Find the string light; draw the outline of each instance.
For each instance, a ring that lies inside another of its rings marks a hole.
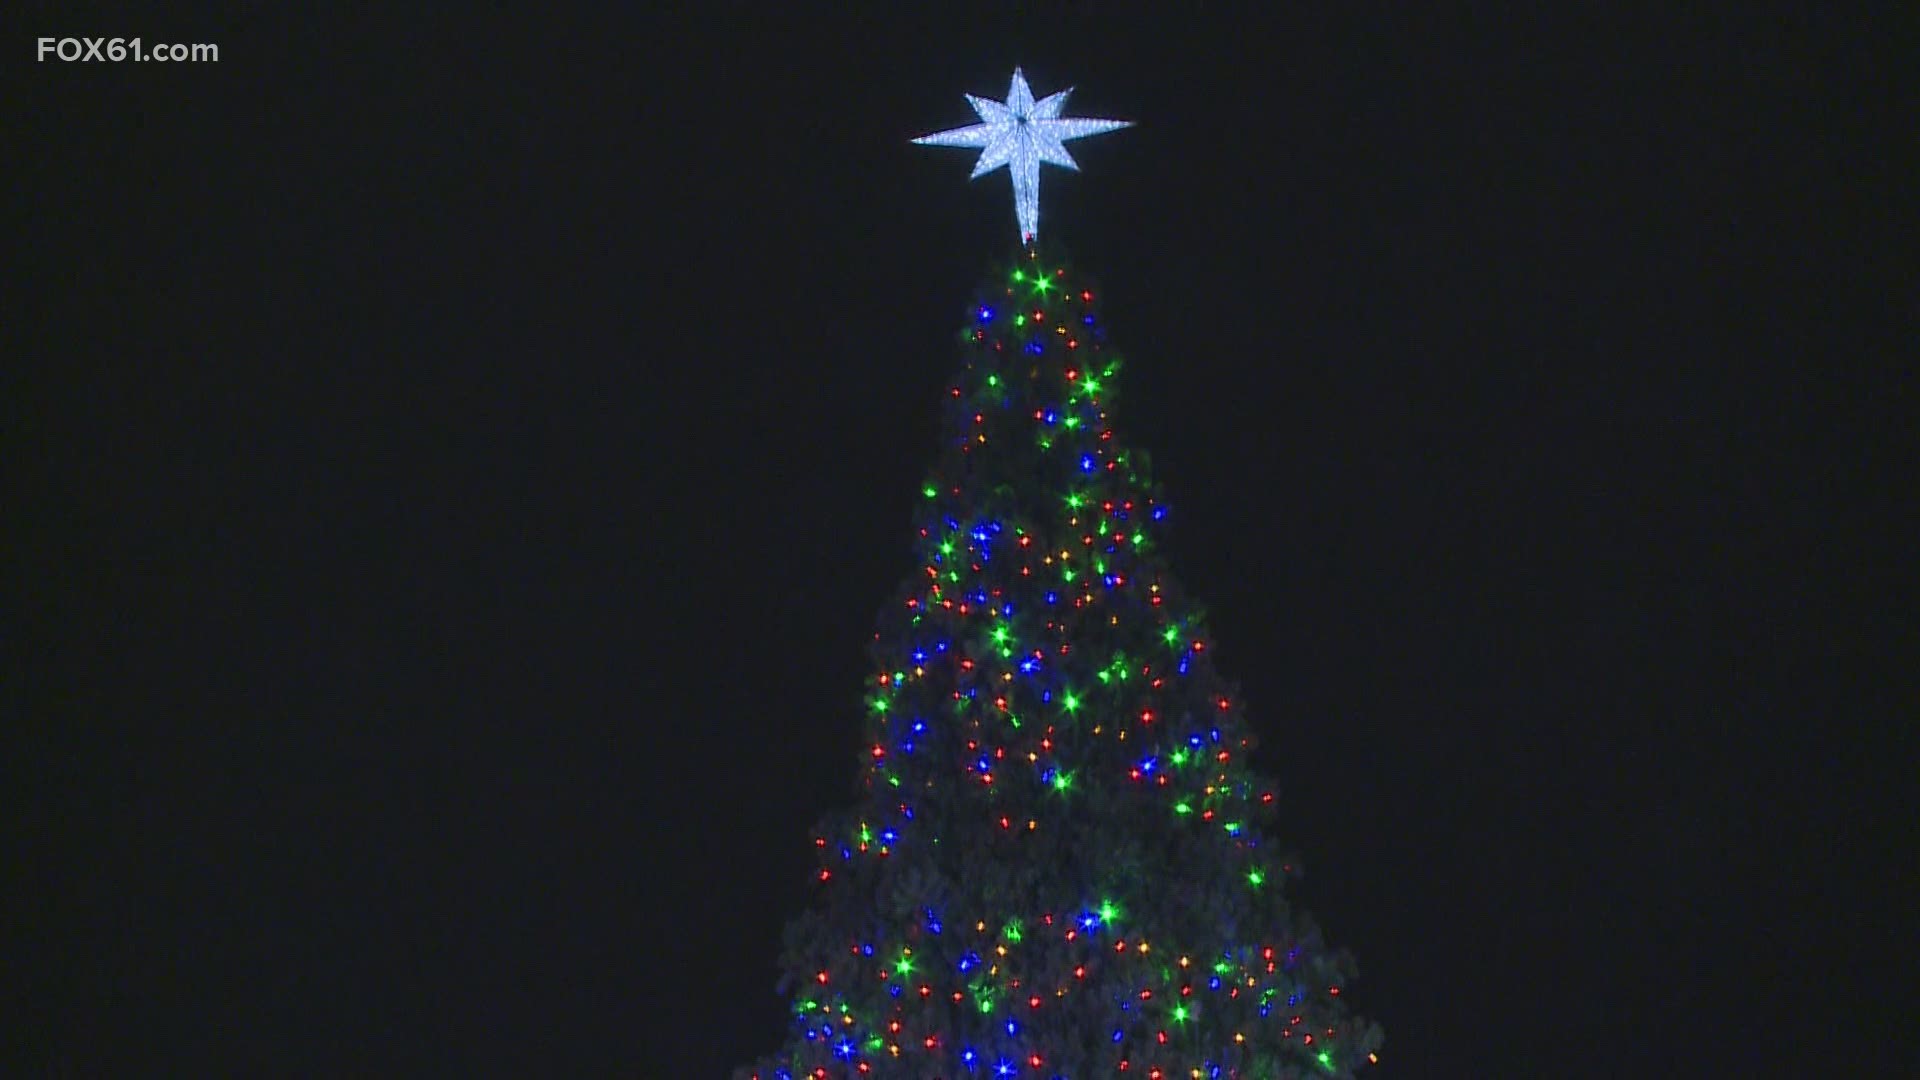
[[[1206,615],[1185,598],[1158,554],[1169,511],[1146,467],[1123,447],[1108,416],[1121,384],[1089,287],[1029,249],[996,290],[967,309],[964,376],[947,391],[949,449],[916,492],[917,567],[902,602],[885,608],[875,638],[861,755],[866,796],[854,812],[831,816],[812,836],[820,901],[798,948],[793,1037],[782,1052],[737,1075],[755,1080],[830,1080],[858,1076],[1135,1076],[1233,1078],[1288,1074],[1344,1076],[1377,1061],[1377,1035],[1345,1011],[1346,959],[1296,924],[1281,893],[1289,867],[1270,855],[1273,787],[1246,766],[1249,737],[1238,692],[1213,669]],[[1162,829],[1152,842],[1187,851],[1177,887],[1111,857],[1123,830]],[[1050,1041],[1063,1024],[1100,1031],[1103,1058]],[[883,894],[907,901],[903,918],[874,903]],[[1018,865],[1025,885],[1010,889],[995,873]],[[1180,917],[1187,903],[1203,904],[1209,918]]]

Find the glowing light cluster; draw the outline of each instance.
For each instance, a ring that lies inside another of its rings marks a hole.
[[[1040,164],[1045,163],[1078,171],[1077,164],[1062,143],[1131,126],[1127,121],[1059,116],[1072,89],[1063,90],[1036,101],[1020,69],[1016,68],[1005,102],[965,95],[982,123],[932,134],[912,140],[915,144],[983,149],[970,176],[970,180],[1006,166],[1012,179],[1018,225],[1023,239],[1036,239],[1039,216],[1038,197]],[[982,308],[983,321],[991,320],[991,308]]]
[[[1027,247],[1021,260],[969,307],[961,340],[966,366],[945,395],[945,449],[916,500],[915,573],[880,616],[865,693],[861,804],[822,823],[814,837],[818,898],[790,961],[794,1032],[784,1051],[737,1075],[762,1080],[962,1076],[1232,1078],[1350,1075],[1372,1061],[1378,1030],[1350,1016],[1340,996],[1352,969],[1290,910],[1283,891],[1295,867],[1273,848],[1274,794],[1247,765],[1254,743],[1235,688],[1215,670],[1205,613],[1187,599],[1159,554],[1170,516],[1143,456],[1124,448],[1109,417],[1123,369],[1094,306],[1097,291]]]

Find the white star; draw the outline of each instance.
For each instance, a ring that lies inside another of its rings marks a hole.
[[[1031,241],[1037,233],[1039,166],[1042,162],[1078,170],[1062,142],[1131,126],[1130,122],[1110,119],[1064,118],[1059,115],[1072,89],[1063,90],[1036,102],[1020,70],[1016,67],[1005,103],[965,95],[983,123],[933,134],[912,140],[915,144],[977,148],[984,148],[969,179],[976,178],[1003,166],[1008,167],[1013,184],[1018,222],[1023,240]]]

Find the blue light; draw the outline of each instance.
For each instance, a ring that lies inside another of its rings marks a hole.
[[[1044,348],[1040,340],[1036,339],[1031,341],[1026,345],[1025,350],[1028,354],[1039,355],[1043,353]]]
[[[862,955],[869,957],[873,956],[875,951],[874,946],[870,943],[862,944]]]
[[[977,309],[977,316],[980,322],[990,322],[994,316],[994,309],[988,306],[983,305]]]
[[[857,1052],[857,1048],[850,1038],[843,1036],[834,1049],[835,1055],[844,1060],[851,1060]]]
[[[1082,913],[1078,921],[1081,929],[1086,930],[1091,930],[1095,928],[1099,925],[1100,921],[1098,914],[1091,911],[1087,911]]]
[[[897,841],[898,837],[897,831],[891,828],[887,828],[882,831],[880,835],[883,842],[890,845]]]
[[[1030,657],[1023,660],[1018,666],[1020,671],[1024,674],[1032,674],[1037,670],[1040,665],[1040,660]]]
[[[1184,675],[1188,673],[1190,666],[1190,654],[1183,654],[1177,664],[1177,674]]]
[[[911,755],[914,752],[916,744],[911,740],[903,740],[899,745],[900,752]]]
[[[980,965],[981,960],[977,952],[969,951],[958,960],[958,970],[965,973]]]
[[[972,1047],[967,1047],[962,1050],[960,1058],[963,1063],[971,1070],[978,1060],[978,1054]]]
[[[1210,990],[1219,990],[1222,985],[1222,981],[1217,975],[1210,978],[1208,985]]]
[[[1059,599],[1059,595],[1056,591],[1050,590],[1045,593],[1044,599],[1046,603],[1050,605],[1057,604]]]
[[[977,771],[984,774],[991,771],[991,763],[990,759],[987,755],[983,755],[977,760],[976,767]]]
[[[902,995],[903,989],[897,982],[889,987],[890,996],[897,998]]]
[[[1042,770],[1040,777],[1041,783],[1050,785],[1053,781],[1056,774],[1056,770],[1050,766]]]
[[[911,731],[916,734],[924,733],[928,728],[924,720],[916,718],[911,726]]]
[[[961,523],[957,520],[951,517],[944,518],[944,520],[947,527],[950,531],[957,530],[961,527]]]
[[[1082,319],[1084,325],[1090,326],[1094,325],[1094,316],[1090,314],[1085,314]]]
[[[1049,425],[1057,424],[1058,416],[1058,412],[1053,409],[1046,409],[1043,414],[1043,421]]]
[[[911,658],[917,663],[923,662],[929,657],[925,650],[916,648],[911,654]]]
[[[1043,703],[1050,703],[1052,699],[1052,694],[1050,689],[1042,692],[1041,699]]]
[[[1000,613],[1004,618],[1011,618],[1014,612],[1014,607],[1011,602],[1007,602],[1002,605]]]
[[[915,819],[915,813],[911,806],[902,805],[901,809],[903,816],[910,821]]]
[[[1196,733],[1189,736],[1188,742],[1190,746],[1197,749],[1202,747],[1203,743],[1201,736]]]
[[[1157,521],[1163,520],[1167,515],[1167,508],[1163,506],[1156,506],[1152,513],[1152,520]]]
[[[1014,1075],[1014,1067],[1012,1063],[1005,1058],[1001,1058],[995,1066],[995,1075],[1003,1077]]]
[[[1222,735],[1220,730],[1217,727],[1210,729],[1210,737],[1213,742],[1218,743],[1221,741]]]
[[[944,653],[949,649],[949,640],[943,639],[935,643],[935,651]]]
[[[1010,1036],[1017,1035],[1019,1030],[1019,1026],[1016,1020],[1010,1018],[1006,1021],[1005,1028],[1006,1033]]]
[[[1139,764],[1140,770],[1146,774],[1151,774],[1157,766],[1157,757],[1153,756],[1149,756],[1141,760]]]
[[[1090,473],[1094,471],[1096,467],[1096,462],[1093,454],[1083,454],[1080,459],[1080,467],[1083,472]]]
[[[1111,1041],[1117,1043],[1122,1041],[1124,1037],[1124,1033],[1122,1029],[1116,1028],[1113,1032]]]

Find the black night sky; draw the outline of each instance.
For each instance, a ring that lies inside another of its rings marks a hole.
[[[1337,21],[1250,18],[1251,7],[991,3],[941,21],[722,5],[701,20],[570,12],[423,20],[35,9],[7,41],[23,107],[4,135],[25,215],[4,320],[33,339],[6,362],[7,570],[7,1038],[40,1075],[525,1075],[712,1078],[778,1043],[785,1011],[773,988],[780,925],[805,898],[809,823],[853,793],[865,639],[910,562],[911,510],[971,289],[1015,249],[1006,172],[967,182],[974,152],[909,146],[914,135],[973,122],[962,93],[1001,97],[1017,64],[1041,94],[1076,85],[1069,111],[1138,125],[1071,145],[1083,172],[1044,171],[1042,237],[1097,282],[1126,370],[1116,423],[1168,485],[1175,573],[1211,613],[1221,669],[1241,683],[1308,872],[1298,898],[1361,962],[1352,1000],[1387,1027],[1382,1076],[1889,1075],[1909,1068],[1914,991],[1872,992],[1866,964],[1913,947],[1912,926],[1857,894],[1915,880],[1911,793],[1864,777],[1870,765],[1911,785],[1912,698],[1875,672],[1916,644],[1913,593],[1871,579],[1912,557],[1888,526],[1912,494],[1840,498],[1905,461],[1916,320],[1911,171],[1888,160],[1882,130],[1914,131],[1911,19],[1632,22],[1355,11]],[[35,37],[111,34],[219,44],[218,64],[33,63]]]

